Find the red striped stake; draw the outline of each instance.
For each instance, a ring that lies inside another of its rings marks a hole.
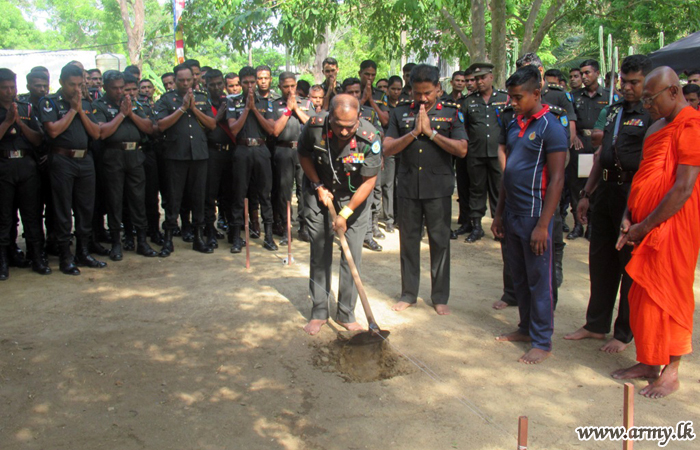
[[[291,267],[292,261],[292,254],[291,245],[292,241],[291,230],[291,206],[290,201],[287,201],[287,242],[288,250],[287,265]]]
[[[634,425],[634,385],[631,383],[625,383],[624,388],[623,422],[623,425],[627,431]],[[633,450],[634,440],[623,440],[623,450]]]
[[[518,420],[518,445],[517,450],[527,450],[528,426],[528,420],[527,416],[520,416]]]
[[[249,244],[250,240],[249,227],[249,217],[248,204],[249,206],[248,198],[244,198],[244,211],[245,233],[246,259],[246,269],[250,269],[250,251]]]

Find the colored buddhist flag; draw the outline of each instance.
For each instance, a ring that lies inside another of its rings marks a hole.
[[[176,55],[178,63],[183,63],[185,59],[184,50],[184,33],[182,24],[180,22],[181,17],[185,7],[185,0],[172,0],[173,5],[174,27],[175,43]]]

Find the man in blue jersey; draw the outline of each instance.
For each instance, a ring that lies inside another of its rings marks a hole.
[[[558,120],[541,101],[541,76],[539,70],[532,66],[524,66],[507,80],[506,85],[516,117],[507,127],[506,152],[506,164],[500,189],[498,206],[491,230],[497,238],[505,238],[507,242],[507,257],[510,264],[520,315],[520,323],[517,331],[499,336],[498,341],[531,342],[532,348],[518,360],[529,365],[540,363],[551,355],[553,326],[552,263],[552,236],[553,216],[559,202],[564,180],[565,161],[568,144],[565,129],[559,125]]]

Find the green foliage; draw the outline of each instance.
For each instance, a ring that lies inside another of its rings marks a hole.
[[[25,49],[29,50],[42,49],[53,49],[61,41],[60,37],[55,33],[43,33],[39,31],[33,23],[25,19],[15,1],[11,0],[0,0],[0,10],[2,13],[0,16],[0,48],[5,49]]]

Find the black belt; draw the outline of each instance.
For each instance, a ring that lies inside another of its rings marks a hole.
[[[236,142],[240,145],[250,147],[263,146],[267,143],[264,139],[258,138],[249,138],[245,139],[242,139]]]
[[[632,181],[635,173],[634,171],[627,171],[613,170],[603,169],[603,180],[607,182],[628,183]]]
[[[61,147],[51,147],[51,151],[58,154],[74,159],[80,159],[84,158],[87,154],[87,149],[69,149]]]
[[[294,149],[298,148],[298,141],[277,141],[275,145],[279,147],[291,148]]]
[[[223,151],[229,151],[231,145],[227,144],[209,143],[209,148],[214,150]]]
[[[26,150],[18,149],[15,149],[11,150],[2,150],[1,154],[3,158],[12,159],[19,159],[23,158],[28,155]]]
[[[115,149],[129,151],[137,150],[141,148],[141,145],[137,142],[124,142],[120,143],[108,144],[107,147],[109,149]]]
[[[583,129],[579,130],[582,135],[588,137],[592,136],[593,129]]]

